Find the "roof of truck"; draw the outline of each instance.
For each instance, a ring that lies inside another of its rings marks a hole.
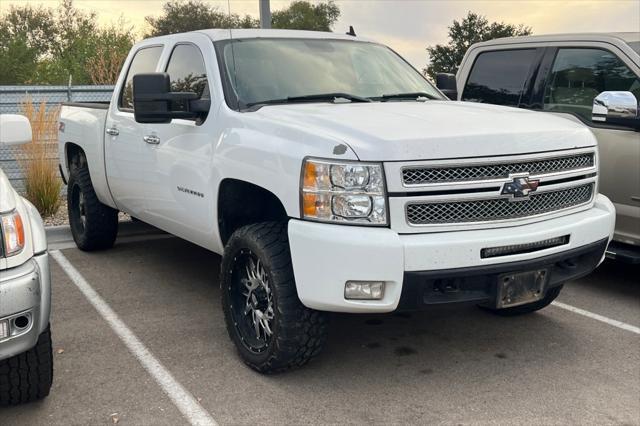
[[[333,39],[365,41],[374,41],[369,39],[349,35],[342,33],[314,31],[292,30],[270,29],[209,29],[205,30],[200,30],[195,32],[204,33],[214,41],[231,39],[252,38],[290,38]]]
[[[500,38],[475,44],[478,46],[482,46],[508,44],[512,44],[530,42],[546,42],[569,41],[609,41],[612,39],[617,39],[626,42],[635,42],[640,41],[640,32],[607,32],[597,33],[580,33],[558,34],[538,35]]]

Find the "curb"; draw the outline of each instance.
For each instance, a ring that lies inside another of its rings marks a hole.
[[[118,238],[127,237],[144,236],[159,235],[166,234],[164,231],[139,221],[133,222],[119,222]],[[69,225],[58,225],[54,226],[46,226],[45,228],[48,244],[60,244],[73,242],[73,239]]]

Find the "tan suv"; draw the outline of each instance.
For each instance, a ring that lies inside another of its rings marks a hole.
[[[613,201],[617,211],[614,241],[609,248],[609,256],[640,264],[640,118],[638,114],[638,100],[640,96],[640,33],[596,33],[592,34],[571,34],[506,38],[476,44],[470,47],[460,65],[457,75],[438,75],[438,87],[451,98],[465,101],[489,103],[556,113],[587,125],[598,139],[600,152],[600,191]]]

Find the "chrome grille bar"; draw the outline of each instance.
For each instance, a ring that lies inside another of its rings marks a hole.
[[[593,152],[564,156],[538,160],[511,162],[504,162],[489,164],[472,165],[456,167],[447,166],[409,167],[402,169],[403,184],[408,186],[417,185],[424,185],[438,183],[473,181],[506,178],[511,174],[527,172],[531,175],[562,172],[594,167],[595,161]]]
[[[406,203],[406,215],[408,223],[412,225],[422,225],[456,223],[485,222],[497,221],[534,216],[574,207],[590,202],[593,196],[594,184],[590,183],[583,185],[532,194],[526,200],[513,201],[508,198],[501,197],[464,201],[430,202],[423,201]]]

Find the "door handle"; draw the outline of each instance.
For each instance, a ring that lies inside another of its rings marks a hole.
[[[640,196],[631,196],[631,198],[633,201],[640,202]]]
[[[158,136],[152,135],[145,135],[143,138],[144,141],[149,144],[156,145],[160,143],[160,139]]]
[[[119,135],[119,132],[117,128],[111,127],[113,128],[107,128],[106,131],[107,134],[112,136],[116,136]]]

